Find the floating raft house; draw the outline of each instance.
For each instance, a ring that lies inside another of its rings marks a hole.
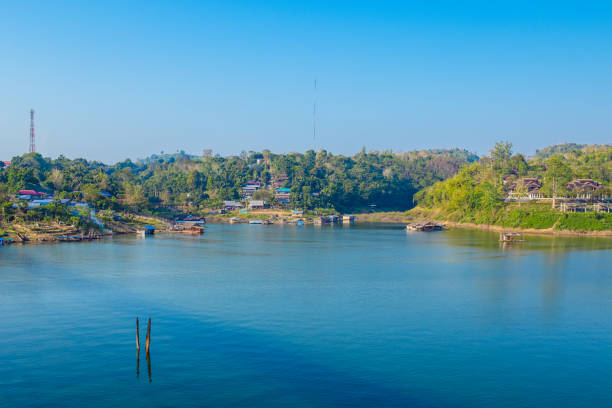
[[[525,241],[522,238],[522,234],[518,232],[504,232],[500,233],[500,242],[521,242]]]
[[[425,232],[440,231],[444,230],[445,226],[444,224],[440,224],[432,222],[427,222],[425,223],[412,223],[407,225],[406,228],[407,230],[414,231]]]

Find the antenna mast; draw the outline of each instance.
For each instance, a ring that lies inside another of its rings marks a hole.
[[[314,93],[313,114],[313,148],[316,152],[316,123],[317,103],[317,80],[315,77],[314,84]]]
[[[34,111],[32,108],[30,111],[30,141],[29,152],[31,153],[36,152],[35,143],[34,119]]]

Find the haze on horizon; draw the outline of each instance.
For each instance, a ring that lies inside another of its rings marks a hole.
[[[180,150],[199,155],[206,148],[223,155],[268,148],[275,152],[303,151],[316,147],[338,154],[353,154],[362,148],[401,151],[455,146],[483,154],[498,140],[510,140],[517,151],[529,154],[546,145],[567,142],[604,144],[612,141],[612,52],[612,2],[547,1],[389,2],[216,2],[87,2],[71,1],[18,3],[0,0],[0,161],[28,151],[28,109],[36,109],[37,151],[46,156],[84,157],[109,162]],[[317,139],[313,145],[312,117],[315,77],[317,81]]]

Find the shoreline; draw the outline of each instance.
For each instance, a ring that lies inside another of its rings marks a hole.
[[[425,217],[414,215],[407,215],[405,212],[401,213],[386,213],[382,212],[378,213],[354,214],[358,222],[371,223],[389,223],[406,224],[412,222],[436,222],[443,223],[452,228],[473,229],[483,230],[497,232],[520,232],[525,234],[536,235],[580,237],[601,237],[612,238],[612,230],[596,230],[592,231],[580,230],[559,230],[551,228],[545,229],[528,228],[506,227],[490,224],[483,224],[465,223],[450,221],[442,219],[436,219],[432,217]]]
[[[490,224],[480,224],[456,222],[424,216],[420,214],[410,214],[406,212],[376,212],[368,213],[354,214],[357,224],[380,223],[404,225],[415,222],[434,222],[443,223],[450,228],[470,229],[494,232],[518,232],[529,235],[575,237],[589,237],[612,238],[612,230],[597,230],[593,231],[579,230],[559,230],[552,228],[544,229],[528,228],[506,227]],[[137,226],[119,222],[115,222],[111,232],[96,231],[100,236],[95,239],[85,239],[66,242],[84,242],[115,236],[135,234]],[[46,244],[65,243],[57,237],[66,234],[66,230],[63,234],[30,234],[27,241],[13,240],[11,244],[6,243],[3,245],[26,244]],[[168,227],[168,221],[153,217],[137,216],[157,224],[159,233],[172,233]],[[231,223],[228,217],[211,216],[207,217],[207,224],[227,225]],[[292,223],[276,220],[270,220],[272,225],[286,225]],[[251,217],[245,217],[236,224],[246,224]],[[70,235],[86,235],[73,230]],[[312,225],[312,220],[302,219],[307,224]]]
[[[10,241],[5,241],[3,245],[60,243],[71,242],[84,242],[98,240],[110,236],[116,236],[130,234],[135,234],[143,225],[150,224],[154,225],[159,232],[165,232],[169,230],[169,221],[160,218],[141,215],[131,215],[132,218],[128,221],[111,221],[105,220],[104,228],[95,227],[80,228],[70,225],[55,223],[49,224],[45,224],[41,227],[40,222],[28,223],[14,223],[0,224],[0,229],[6,234],[5,239],[10,239]],[[81,239],[61,239],[61,237],[78,237]],[[46,228],[46,231],[42,231],[41,228]]]

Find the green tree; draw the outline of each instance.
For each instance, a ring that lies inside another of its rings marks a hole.
[[[552,207],[554,210],[556,203],[556,199],[559,193],[564,190],[564,186],[569,182],[572,172],[570,168],[565,164],[562,155],[553,155],[546,161],[546,170],[544,176],[547,191],[552,195]]]
[[[528,193],[528,189],[526,185],[523,181],[524,180],[517,180],[514,187],[514,192],[517,197],[517,201],[519,206],[521,205],[521,197],[525,197]]]
[[[101,197],[99,188],[96,185],[92,184],[88,184],[83,186],[82,187],[83,198],[87,203],[94,204],[101,198],[99,197]]]
[[[146,202],[146,198],[144,194],[143,187],[140,185],[127,182],[124,184],[125,196],[125,203],[130,206],[136,209],[141,206]]]
[[[506,170],[508,167],[509,162],[512,156],[512,144],[506,141],[506,142],[498,141],[500,142],[496,142],[494,148],[490,152],[494,167],[497,169]]]

